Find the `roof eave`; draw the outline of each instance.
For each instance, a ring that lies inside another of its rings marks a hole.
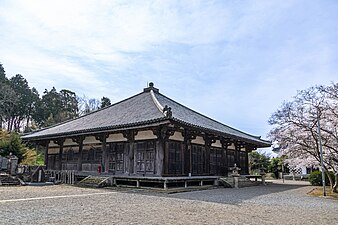
[[[176,118],[172,118],[173,121],[180,123],[184,125],[203,130],[207,132],[213,133],[213,134],[225,137],[229,137],[233,139],[236,139],[247,142],[248,143],[256,145],[258,148],[271,147],[272,143],[268,141],[260,139],[258,140],[254,140],[236,136],[234,135],[207,128],[196,125],[183,121],[180,120]]]
[[[157,119],[129,124],[125,124],[113,126],[102,127],[90,129],[68,132],[58,133],[46,135],[42,135],[30,137],[21,136],[24,141],[35,141],[52,139],[68,137],[71,137],[83,135],[92,135],[100,133],[104,133],[108,132],[111,133],[119,131],[128,130],[138,128],[142,128],[151,127],[159,125],[171,123],[170,122],[167,118],[161,118]],[[30,133],[32,134],[36,133],[35,131],[34,133]],[[28,133],[27,136],[29,135]]]

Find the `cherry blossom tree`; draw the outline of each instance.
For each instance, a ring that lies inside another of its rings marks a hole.
[[[306,90],[299,91],[292,101],[284,102],[280,108],[269,118],[269,123],[275,127],[270,131],[269,136],[272,141],[277,141],[281,148],[282,153],[288,156],[288,163],[292,166],[319,166],[320,162],[320,156],[318,136],[318,120],[320,123],[320,128],[323,150],[323,161],[325,171],[333,170],[335,174],[335,180],[328,176],[333,192],[338,192],[338,115],[338,83],[330,86],[320,86],[312,87]]]

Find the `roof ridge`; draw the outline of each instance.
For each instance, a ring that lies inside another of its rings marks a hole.
[[[154,103],[159,110],[163,115],[165,115],[164,112],[164,108],[158,100],[155,95],[153,91],[154,90],[150,90],[151,97]]]

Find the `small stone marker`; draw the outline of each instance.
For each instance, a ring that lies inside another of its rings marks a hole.
[[[234,178],[234,186],[235,188],[239,188],[239,175],[240,177],[239,171],[242,169],[236,166],[238,165],[235,163],[233,168],[232,166],[230,169],[232,172],[231,176]]]
[[[18,156],[17,158],[14,154],[13,156],[11,152],[8,157],[8,166],[7,164],[8,168],[9,174],[14,175],[16,175],[16,171],[18,163]]]
[[[266,185],[265,180],[266,171],[265,173],[266,168],[262,167],[260,169],[260,174],[262,177],[262,184],[265,185]]]
[[[8,166],[8,159],[5,157],[0,156],[0,170],[7,170]]]

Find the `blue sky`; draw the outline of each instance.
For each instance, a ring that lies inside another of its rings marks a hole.
[[[59,90],[65,88],[75,91],[78,95],[99,98],[106,96],[115,102],[141,91],[152,80],[162,93],[206,115],[243,131],[264,137],[271,128],[267,123],[268,118],[284,100],[289,100],[297,91],[318,84],[326,85],[337,81],[338,61],[338,1],[321,0],[303,1],[202,1],[74,1],[11,1],[1,0],[0,5],[0,61],[4,66],[8,77],[20,73],[35,87],[42,93],[44,89],[54,86]]]

